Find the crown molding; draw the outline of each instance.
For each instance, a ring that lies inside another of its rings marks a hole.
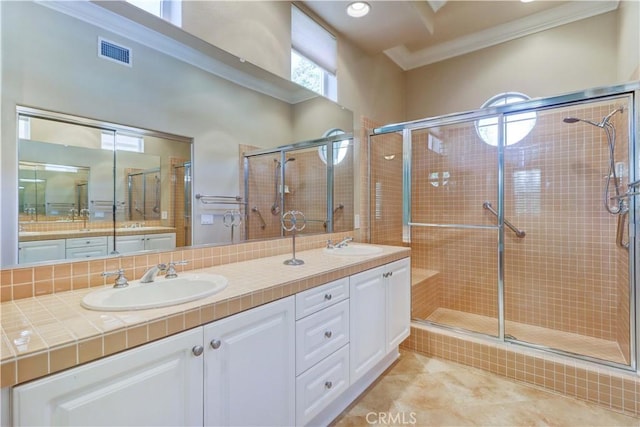
[[[481,31],[414,52],[410,51],[403,45],[385,50],[384,53],[405,71],[413,69],[469,53],[519,38],[612,11],[618,8],[619,0],[602,2],[582,1],[577,0],[505,24]]]
[[[229,53],[188,35],[181,30],[166,23],[173,32],[180,32],[184,39],[189,40],[193,39],[191,43],[179,41],[162,33],[89,1],[66,1],[35,1],[40,5],[82,21],[162,53],[241,86],[258,92],[288,103],[293,104],[307,100],[317,96],[304,88],[274,75]],[[255,75],[260,73],[269,74],[266,79]],[[277,83],[277,79],[284,82]]]

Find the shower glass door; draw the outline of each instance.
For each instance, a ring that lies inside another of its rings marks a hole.
[[[413,317],[454,328],[495,336],[499,336],[498,259],[498,233],[497,218],[491,209],[497,209],[499,181],[498,164],[498,147],[483,142],[477,129],[475,119],[410,130],[410,148],[405,142],[405,150],[411,150],[410,179],[410,235],[412,251],[412,275],[413,279],[412,304]]]
[[[630,96],[618,96],[535,111],[535,124],[528,135],[517,142],[505,147],[504,164],[504,218],[527,234],[521,238],[506,226],[504,230],[505,260],[504,264],[505,339],[567,352],[622,365],[631,364],[630,285],[627,211],[633,201],[628,198],[615,198],[625,193],[629,179],[630,164],[629,127]],[[508,142],[511,129],[507,126],[504,137]]]

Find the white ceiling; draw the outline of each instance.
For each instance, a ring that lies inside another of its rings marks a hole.
[[[519,0],[505,0],[501,1],[475,0],[470,1],[446,0],[392,1],[368,0],[372,11],[364,18],[351,18],[346,13],[346,7],[351,1],[310,0],[300,2],[339,33],[370,54],[385,53],[404,70],[408,70],[501,43],[544,30],[611,11],[617,9],[619,1],[603,1],[585,0],[569,1],[551,0],[523,3]]]

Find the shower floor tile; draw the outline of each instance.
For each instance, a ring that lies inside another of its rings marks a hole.
[[[378,425],[448,426],[581,426],[640,426],[640,419],[612,411],[597,405],[550,392],[475,368],[409,351],[402,350],[399,361],[389,369],[331,424],[335,427]]]
[[[617,342],[611,341],[530,325],[510,321],[506,321],[505,333],[512,336],[521,341],[614,362],[624,364],[628,364]],[[497,336],[498,332],[498,323],[496,318],[444,308],[438,308],[426,319],[431,322],[490,335]]]

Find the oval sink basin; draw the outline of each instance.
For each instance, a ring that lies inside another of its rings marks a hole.
[[[159,276],[153,283],[141,283],[137,281],[132,281],[127,288],[109,288],[97,290],[86,295],[82,300],[81,305],[87,309],[103,311],[118,311],[137,310],[171,306],[207,297],[219,292],[226,288],[228,281],[224,276],[213,274],[196,274],[182,273],[178,278],[168,279]]]
[[[376,246],[358,245],[353,245],[352,244],[339,248],[325,248],[324,252],[332,255],[343,256],[359,256],[372,255],[377,254],[382,252],[382,248]]]

